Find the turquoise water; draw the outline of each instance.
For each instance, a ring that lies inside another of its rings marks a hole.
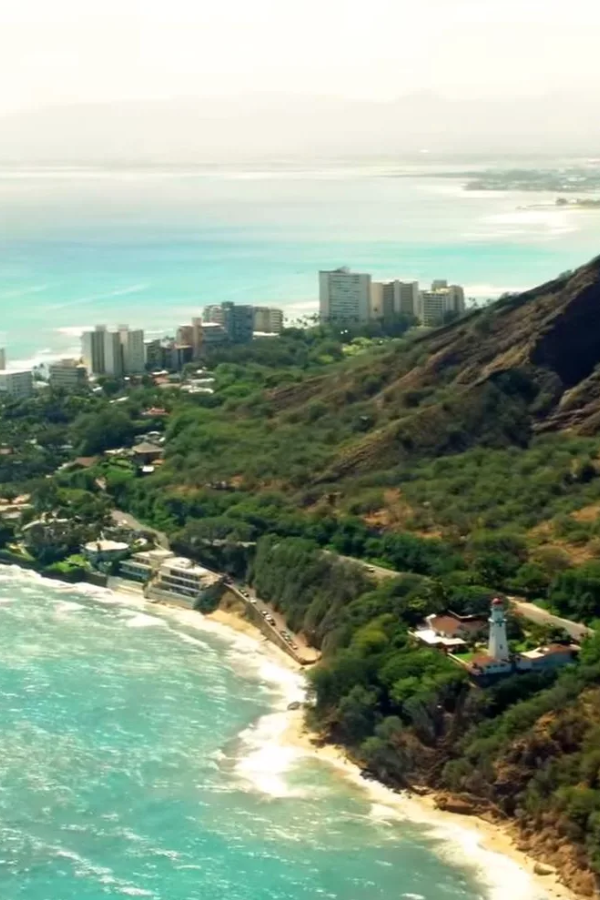
[[[125,896],[172,900],[399,900],[479,900],[483,898],[537,900],[539,896],[511,862],[479,850],[458,833],[408,821],[381,798],[341,777],[332,767],[285,746],[281,741],[286,705],[302,689],[296,674],[279,668],[264,649],[247,637],[220,633],[216,625],[194,632],[184,620],[155,616],[136,606],[136,599],[46,582],[31,574],[2,566],[0,575],[0,896],[5,900],[98,900]],[[488,866],[488,885],[474,862]]]
[[[42,359],[77,349],[80,330],[99,322],[117,324],[123,320],[161,334],[199,313],[205,304],[229,299],[239,302],[281,304],[292,317],[316,309],[318,269],[347,264],[378,276],[430,279],[442,277],[465,284],[470,295],[483,297],[539,283],[597,254],[600,213],[549,208],[522,209],[518,207],[553,202],[554,195],[465,193],[457,182],[432,179],[428,167],[413,168],[411,178],[394,178],[391,166],[371,164],[358,168],[345,165],[327,167],[147,172],[133,169],[120,171],[0,171],[0,338],[13,360]]]

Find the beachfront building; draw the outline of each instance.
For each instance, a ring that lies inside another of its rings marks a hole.
[[[218,305],[207,306],[204,311],[204,324],[212,323],[222,326],[229,340],[234,343],[248,343],[252,341],[254,329],[254,307],[250,305],[238,305],[229,301]]]
[[[103,564],[110,564],[121,558],[129,549],[129,545],[125,542],[103,539],[99,539],[85,544],[83,548],[83,554],[92,566],[96,568]]]
[[[465,304],[464,289],[458,285],[448,285],[446,281],[437,280],[432,283],[431,290],[421,291],[419,299],[418,317],[424,327],[433,327],[441,325],[451,316],[458,316],[463,314],[465,310]]]
[[[343,267],[335,270],[319,272],[319,305],[321,322],[341,325],[367,322],[371,315],[371,276],[367,274],[352,273],[349,268]]]
[[[7,357],[5,348],[0,348],[0,371],[2,371],[6,369],[7,361]]]
[[[0,372],[0,392],[11,399],[18,400],[23,400],[32,397],[34,393],[33,375],[31,370],[9,370]]]
[[[104,373],[117,378],[121,378],[124,374],[123,356],[121,339],[121,335],[119,331],[110,331],[106,330],[104,333]]]
[[[155,549],[136,553],[121,563],[119,572],[122,577],[144,585],[144,593],[151,600],[164,600],[193,608],[197,606],[200,601],[218,596],[224,582],[221,576],[202,567],[185,557],[178,557],[169,550]]]
[[[144,341],[144,352],[145,368],[150,371],[162,370],[164,367],[164,355],[162,341],[159,339]]]
[[[76,359],[63,359],[49,365],[49,383],[51,388],[68,392],[78,390],[87,386],[88,382],[88,374],[85,365],[81,364]]]
[[[222,345],[228,341],[228,335],[223,325],[213,322],[203,322],[201,333],[201,351],[214,346]]]
[[[258,306],[254,308],[254,322],[253,324],[254,332],[269,334],[279,334],[283,329],[283,310],[274,308]]]
[[[144,372],[145,368],[145,355],[144,332],[142,329],[131,329],[126,325],[121,325],[118,330],[119,332],[122,352],[123,364],[123,372],[126,374],[140,374]]]
[[[194,346],[194,324],[183,324],[178,327],[176,333],[176,343],[183,345],[187,345]]]
[[[205,323],[213,323],[218,324],[224,327],[225,323],[225,313],[222,304],[212,304],[214,305],[209,305],[204,308],[203,321]]]
[[[370,317],[374,320],[383,320],[387,322],[393,322],[399,315],[417,317],[419,306],[419,282],[403,282],[399,280],[394,280],[389,282],[371,282],[370,305]]]
[[[398,280],[394,280],[384,285],[383,294],[383,312],[384,318],[391,318],[398,315],[413,316],[417,316],[419,297],[419,282],[403,282]]]
[[[105,373],[105,353],[104,348],[106,325],[97,325],[93,331],[84,332],[82,336],[82,356],[84,364],[89,373],[96,375],[100,375]]]
[[[119,570],[121,577],[134,581],[141,584],[147,584],[154,577],[165,560],[174,556],[172,552],[165,549],[157,548],[152,550],[135,553],[121,562]]]

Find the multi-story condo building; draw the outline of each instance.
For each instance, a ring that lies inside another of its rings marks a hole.
[[[0,371],[2,371],[6,369],[6,361],[7,363],[6,351],[4,348],[0,348]]]
[[[149,371],[164,369],[164,356],[162,343],[160,339],[154,339],[144,342],[144,354],[145,366]]]
[[[280,333],[283,329],[283,310],[269,307],[262,307],[258,306],[254,308],[254,332],[265,333]]]
[[[418,282],[404,282],[395,280],[383,285],[383,318],[391,318],[398,315],[417,316],[419,303],[419,286]]]
[[[196,564],[190,559],[178,557],[166,550],[157,549],[133,554],[129,559],[123,560],[120,566],[120,573],[123,577],[145,585],[145,593],[148,598],[157,600],[166,599],[181,603],[186,606],[194,606],[211,592],[220,588],[223,580],[220,576]]]
[[[237,305],[232,302],[225,302],[219,305],[207,306],[204,311],[204,323],[220,324],[224,329],[230,341],[237,343],[247,343],[252,340],[254,329],[254,308],[249,305]]]
[[[12,399],[19,400],[27,399],[33,396],[34,391],[32,370],[15,370],[13,371],[4,371],[0,372],[0,392],[5,394]]]
[[[354,273],[345,267],[336,270],[319,272],[319,293],[320,317],[322,322],[340,324],[349,324],[369,321],[371,311],[371,275]]]
[[[423,326],[431,327],[443,324],[449,314],[462,315],[465,309],[464,289],[457,285],[448,286],[447,282],[438,280],[433,282],[431,290],[421,292],[419,304],[419,318]]]
[[[222,304],[223,314],[223,325],[227,333],[230,340],[234,343],[248,343],[252,341],[254,329],[254,308],[250,305],[237,305],[232,302],[227,302]]]
[[[77,390],[87,385],[88,381],[88,375],[86,367],[73,359],[64,359],[49,365],[49,384],[54,389],[58,389],[69,391]]]
[[[222,344],[228,341],[228,335],[224,327],[220,324],[213,322],[203,322],[201,327],[200,338],[200,345],[201,351],[206,348],[212,346]]]
[[[178,327],[176,334],[176,341],[178,344],[194,346],[194,324],[183,324]]]
[[[145,368],[144,333],[143,329],[131,329],[126,325],[122,325],[118,328],[121,343],[123,362],[123,372],[126,374],[139,374],[144,372]]]
[[[120,331],[104,331],[104,373],[118,378],[123,376],[124,372],[123,355],[121,336]]]
[[[82,336],[82,355],[83,361],[89,373],[96,375],[100,375],[105,373],[105,341],[106,325],[97,325],[93,331],[84,332]]]
[[[205,307],[203,318],[204,322],[216,323],[224,326],[225,322],[225,314],[223,305],[216,304]]]

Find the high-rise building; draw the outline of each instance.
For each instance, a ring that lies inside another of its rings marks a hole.
[[[104,331],[104,370],[105,374],[118,378],[122,377],[124,373],[123,349],[120,331]]]
[[[194,346],[194,324],[183,324],[178,327],[176,334],[176,343],[189,345]]]
[[[384,293],[385,285],[380,282],[373,282],[372,280],[370,290],[370,308],[369,315],[372,320],[381,320],[384,316]]]
[[[369,321],[371,306],[371,275],[354,273],[345,267],[331,271],[320,271],[319,276],[320,321],[338,324],[349,324]]]
[[[230,340],[234,343],[248,343],[252,341],[254,329],[254,310],[253,306],[247,305],[237,305],[232,302],[226,302],[220,305],[223,312],[223,325],[227,333]]]
[[[385,283],[371,282],[370,305],[370,315],[372,319],[391,321],[399,315],[417,316],[419,297],[419,287],[418,282],[411,282],[407,283],[397,280]]]
[[[144,333],[142,329],[130,329],[127,325],[119,327],[119,332],[122,350],[123,360],[123,370],[125,374],[139,374],[144,372],[145,366]]]
[[[64,359],[49,365],[49,384],[54,389],[61,389],[67,391],[76,390],[86,386],[88,382],[88,374],[85,365],[81,365],[74,359]]]
[[[6,351],[4,348],[0,348],[0,371],[2,371],[6,369],[6,364],[7,360],[6,355]]]
[[[194,359],[199,359],[202,351],[203,337],[203,323],[201,317],[194,317],[192,320],[192,343]]]
[[[433,282],[431,290],[421,292],[419,302],[419,311],[418,316],[422,324],[429,327],[442,325],[448,319],[449,315],[459,316],[465,311],[464,289],[458,285],[447,286],[447,282],[439,280]],[[436,288],[435,285],[443,285]]]
[[[202,332],[200,346],[201,354],[206,348],[226,343],[229,339],[224,327],[218,323],[208,322],[202,323]]]
[[[151,371],[160,370],[164,368],[164,353],[162,343],[159,339],[149,340],[144,342],[144,353],[145,367]]]
[[[208,305],[204,310],[203,321],[208,322],[224,325],[225,323],[225,313],[224,308],[225,304],[221,304],[219,305]]]
[[[82,353],[83,361],[89,373],[96,375],[105,374],[105,341],[106,325],[97,325],[94,331],[84,332],[82,336]]]
[[[12,370],[0,372],[0,392],[2,392],[12,399],[21,400],[30,398],[34,392],[32,370]]]
[[[254,320],[253,327],[255,332],[266,333],[280,333],[283,329],[283,311],[276,308],[258,306],[254,308]]]

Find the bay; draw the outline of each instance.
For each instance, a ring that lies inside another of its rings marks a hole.
[[[12,361],[43,360],[78,351],[80,330],[100,322],[115,325],[124,322],[145,328],[149,336],[170,333],[209,303],[225,301],[281,305],[291,319],[316,310],[318,269],[346,264],[379,278],[398,277],[426,282],[439,277],[466,285],[467,295],[483,298],[541,283],[597,254],[598,212],[552,208],[553,195],[462,191],[461,182],[431,177],[442,165],[405,166],[374,160],[358,164],[347,161],[286,165],[149,170],[126,166],[114,169],[5,169],[0,172],[0,337]]]

